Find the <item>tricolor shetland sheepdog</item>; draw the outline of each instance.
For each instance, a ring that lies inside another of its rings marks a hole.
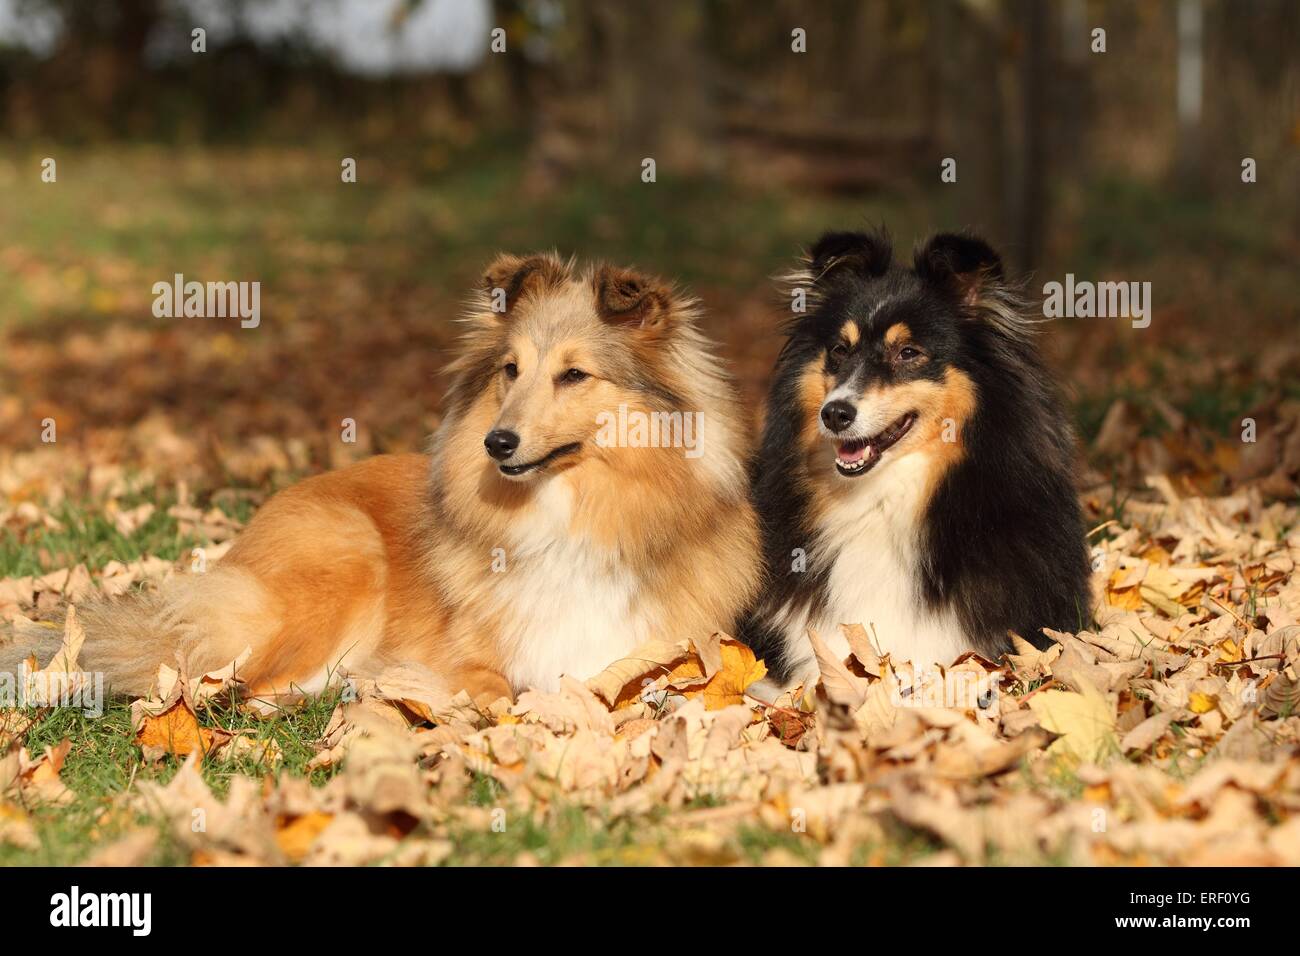
[[[424,666],[450,691],[491,699],[527,688],[556,689],[562,674],[587,679],[649,639],[727,631],[757,590],[760,541],[745,474],[749,428],[727,377],[696,325],[696,305],[661,282],[618,267],[596,266],[581,270],[550,255],[496,259],[478,289],[431,454],[382,456],[292,485],[263,506],[224,559],[205,574],[181,575],[158,593],[77,608],[88,635],[80,657],[83,669],[103,672],[116,691],[143,693],[180,649],[192,675],[226,664],[252,645],[242,677],[258,697],[319,692],[334,675],[372,676],[393,661]],[[0,666],[13,670],[30,648],[0,650]],[[45,638],[37,654],[49,655],[57,643],[47,628],[26,629]]]
[[[1043,626],[1074,631],[1091,619],[1085,532],[1072,480],[1073,438],[1059,395],[1038,353],[1027,318],[994,250],[976,237],[941,233],[917,249],[911,269],[891,268],[891,246],[884,234],[830,233],[819,240],[793,282],[808,293],[808,309],[793,320],[771,384],[763,444],[753,463],[754,496],[762,524],[768,585],[747,616],[741,631],[781,684],[808,683],[819,671],[806,631],[811,625],[837,655],[849,652],[837,624],[862,624],[880,652],[921,665],[947,665],[968,649],[993,659],[1010,648],[1009,631],[1043,646]]]

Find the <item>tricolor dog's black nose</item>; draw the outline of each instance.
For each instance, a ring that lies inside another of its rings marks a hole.
[[[490,456],[499,461],[503,461],[513,455],[520,443],[519,435],[509,430],[497,429],[488,433],[484,441],[485,446]]]
[[[835,400],[828,403],[822,407],[820,414],[822,420],[826,427],[833,432],[838,433],[846,429],[854,422],[856,415],[856,408],[851,404],[842,400]]]

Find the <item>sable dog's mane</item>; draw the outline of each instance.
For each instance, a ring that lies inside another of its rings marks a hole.
[[[496,371],[517,315],[571,283],[590,289],[594,314],[604,324],[597,337],[603,358],[608,360],[619,385],[642,396],[647,405],[662,411],[699,411],[733,420],[742,414],[731,382],[711,343],[698,331],[701,309],[698,299],[682,292],[673,284],[640,272],[598,261],[579,267],[575,259],[548,252],[526,256],[500,255],[469,295],[459,322],[462,327],[454,357],[444,369],[451,378],[445,397],[448,409],[463,410],[479,394]],[[504,293],[505,312],[493,307]]]
[[[711,521],[718,505],[747,501],[746,459],[749,424],[731,384],[709,341],[699,332],[700,304],[671,284],[634,270],[599,262],[581,267],[550,252],[526,256],[499,255],[470,295],[463,317],[457,355],[446,368],[451,377],[446,399],[447,415],[432,445],[435,475],[445,476],[431,486],[435,510],[441,519],[465,522],[466,532],[494,536],[501,513],[460,507],[454,463],[468,460],[462,453],[485,403],[492,405],[494,385],[514,328],[525,326],[534,333],[576,336],[597,354],[602,373],[620,397],[605,411],[616,412],[620,403],[657,413],[703,413],[707,460],[687,460],[679,448],[596,448],[588,441],[584,455],[602,460],[605,469],[579,482],[584,511],[607,514],[603,521],[629,551],[664,550],[671,535],[691,535]],[[532,487],[513,486],[493,492],[523,503],[536,497]],[[475,432],[473,444],[479,445],[483,436]]]

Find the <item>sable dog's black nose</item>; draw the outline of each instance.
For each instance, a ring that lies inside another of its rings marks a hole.
[[[490,456],[498,461],[502,461],[513,455],[520,443],[519,435],[511,431],[498,429],[488,433],[484,441],[485,446]]]
[[[833,432],[840,432],[847,428],[854,422],[856,415],[856,408],[851,404],[841,400],[835,400],[828,403],[822,407],[820,415],[825,426]]]

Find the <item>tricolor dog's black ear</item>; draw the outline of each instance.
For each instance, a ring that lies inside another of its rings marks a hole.
[[[522,257],[510,254],[501,254],[486,268],[481,281],[481,288],[488,297],[491,311],[503,314],[509,313],[523,296],[530,291],[539,291],[561,283],[568,276],[569,268],[557,257],[550,254],[538,254]]]
[[[892,257],[892,245],[887,235],[883,231],[874,233],[856,232],[827,232],[813,246],[810,253],[810,273],[815,283],[839,273],[851,273],[861,278],[872,278],[881,276],[889,269]]]
[[[972,235],[941,232],[916,249],[914,256],[914,270],[922,280],[954,296],[963,304],[973,305],[992,287],[1002,283],[1004,276],[1001,258],[987,242]]]
[[[1018,285],[1006,279],[1001,258],[987,242],[970,234],[942,233],[917,248],[914,258],[914,271],[924,282],[950,298],[965,319],[981,323],[1012,339],[1025,340],[1035,331],[1035,320],[1029,318],[1028,306]]]

